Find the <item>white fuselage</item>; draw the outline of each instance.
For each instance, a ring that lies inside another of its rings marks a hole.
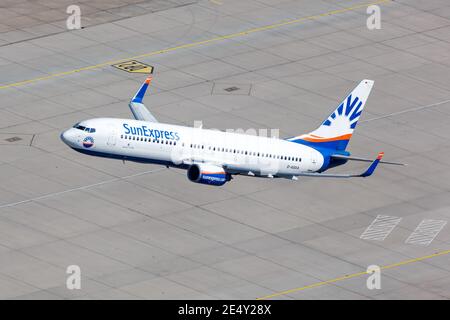
[[[84,121],[76,125],[82,128],[73,127],[62,134],[63,141],[73,148],[81,152],[94,155],[134,161],[160,163],[170,166],[185,167],[195,163],[210,163],[225,167],[227,172],[267,177],[290,177],[295,176],[302,172],[316,172],[323,166],[324,159],[321,153],[313,148],[300,144],[280,139],[211,130],[127,119],[99,118]]]

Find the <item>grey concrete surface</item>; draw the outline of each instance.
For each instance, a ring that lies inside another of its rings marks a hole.
[[[104,23],[115,22],[132,17],[179,7],[195,3],[197,0],[39,0],[35,1],[31,0],[3,0],[0,6],[0,46],[7,46],[13,43],[22,43],[35,39],[66,32],[67,28],[66,22],[69,15],[67,12],[73,13],[72,9],[68,10],[69,6],[77,5],[81,11],[83,28],[101,25],[97,28],[91,29],[89,37],[94,37],[100,34],[103,38],[121,33],[111,25],[104,27]]]
[[[404,243],[422,219],[450,220],[450,4],[445,0],[403,0],[381,3],[381,30],[367,30],[365,6],[295,23],[157,54],[142,56],[136,60],[155,66],[155,77],[145,103],[161,121],[192,126],[194,120],[203,120],[205,127],[278,129],[283,137],[313,130],[362,78],[375,79],[375,86],[349,148],[356,155],[370,157],[384,150],[386,159],[410,164],[406,167],[382,166],[372,178],[347,180],[301,179],[297,182],[239,177],[219,189],[189,182],[182,171],[154,166],[89,157],[73,152],[59,140],[59,133],[74,123],[93,116],[132,117],[126,105],[145,76],[123,72],[105,63],[274,24],[290,19],[312,16],[365,3],[361,1],[218,0],[212,1],[80,1],[84,30],[67,31],[61,26],[67,5],[78,1],[2,1],[0,31],[0,299],[253,299],[275,294],[275,299],[450,299],[450,253],[422,260],[424,256],[450,249],[449,223],[428,247]],[[382,289],[367,290],[365,275],[312,288],[306,286],[366,270],[369,265],[386,266],[415,258],[419,260],[382,271]],[[358,238],[378,214],[402,217],[401,222],[384,241],[362,240]],[[66,267],[76,264],[82,269],[82,289],[66,289]],[[28,80],[99,64],[96,68],[23,83]],[[337,171],[361,170],[365,165],[351,163]],[[241,88],[233,94],[222,90],[232,85]],[[295,288],[304,288],[287,294],[278,293]]]

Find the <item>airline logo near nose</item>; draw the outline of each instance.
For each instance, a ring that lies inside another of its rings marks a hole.
[[[93,137],[87,136],[89,137],[84,138],[83,143],[82,143],[85,148],[89,148],[93,146],[94,145],[94,141]]]
[[[123,127],[125,129],[124,134],[129,135],[129,134],[134,135],[143,136],[157,139],[160,138],[164,138],[170,140],[179,140],[180,138],[178,132],[162,130],[151,129],[144,125],[142,126],[137,127],[131,126],[124,122]]]

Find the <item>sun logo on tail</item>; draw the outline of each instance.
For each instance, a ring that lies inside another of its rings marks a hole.
[[[365,79],[361,81],[357,87],[344,99],[326,120],[322,122],[318,128],[311,132],[285,139],[286,140],[310,146],[317,148],[337,150],[345,150],[347,146],[364,108],[365,103],[371,91],[374,81]]]
[[[361,106],[363,105],[363,101],[356,97],[352,100],[352,94],[350,94],[345,101],[341,103],[337,109],[330,115],[328,119],[324,121],[322,125],[327,126],[337,126],[341,128],[345,127],[351,129],[355,129],[358,120],[362,112]]]

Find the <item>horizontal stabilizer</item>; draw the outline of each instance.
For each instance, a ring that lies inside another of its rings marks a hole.
[[[363,173],[357,174],[338,174],[316,173],[307,173],[307,172],[299,174],[299,176],[321,177],[334,178],[342,178],[363,177],[368,177],[372,175],[382,158],[384,154],[383,152],[380,152],[375,160],[373,160],[371,164]]]
[[[340,159],[342,159],[355,161],[370,162],[374,162],[372,161],[374,160],[365,158],[348,156],[344,155],[336,154],[331,155],[331,158]],[[380,161],[381,164],[400,165],[406,166],[408,164],[395,162],[384,161]]]

